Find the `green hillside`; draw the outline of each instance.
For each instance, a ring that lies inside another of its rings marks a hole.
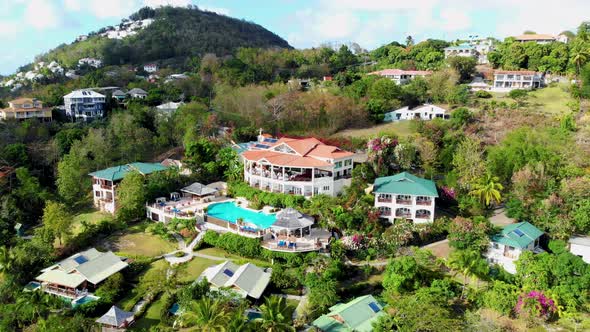
[[[221,15],[211,12],[200,10],[196,7],[185,8],[173,7],[162,7],[157,9],[144,8],[130,17],[134,19],[153,18],[155,21],[136,35],[119,40],[101,37],[96,33],[91,33],[87,40],[66,45],[62,45],[42,56],[42,60],[51,61],[55,60],[69,67],[76,65],[78,59],[86,57],[101,57],[106,65],[137,64],[152,61],[176,58],[182,59],[212,53],[220,56],[232,54],[234,50],[240,47],[271,48],[292,48],[285,40],[258,24]]]

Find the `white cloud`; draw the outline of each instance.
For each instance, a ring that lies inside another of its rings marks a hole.
[[[190,4],[191,4],[191,0],[144,0],[144,6],[148,6],[154,8],[155,8],[163,6],[167,6],[167,5],[175,7],[185,7]]]
[[[64,6],[67,11],[80,11],[81,7],[81,5],[80,0],[64,0]]]
[[[36,29],[41,30],[55,28],[60,24],[60,21],[57,10],[54,5],[54,4],[47,0],[32,0],[27,3],[25,8],[24,15],[24,19],[26,23]]]
[[[16,35],[18,31],[18,26],[19,26],[18,22],[14,21],[0,21],[0,38],[7,39],[12,39],[16,38]]]
[[[206,5],[199,5],[198,7],[199,9],[217,13],[218,14],[229,16],[230,10],[226,8],[210,6]]]
[[[137,9],[137,3],[127,0],[87,0],[87,7],[91,12],[95,16],[99,18],[124,17],[130,14]]]
[[[463,30],[467,29],[471,27],[471,19],[467,14],[465,10],[461,10],[453,8],[446,8],[441,10],[440,17],[442,21],[438,24],[440,28],[447,31],[452,31]]]

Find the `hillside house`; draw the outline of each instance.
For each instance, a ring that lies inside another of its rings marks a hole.
[[[118,90],[113,91],[112,96],[112,98],[116,100],[116,101],[120,103],[122,102],[126,99],[127,95],[127,93],[126,93],[121,90],[117,89]]]
[[[534,42],[538,44],[547,44],[553,42],[560,42],[567,43],[569,38],[565,35],[561,34],[557,36],[546,34],[522,34],[524,35],[515,36],[514,39],[518,42]]]
[[[417,77],[424,77],[429,75],[433,72],[429,71],[410,70],[392,69],[385,69],[378,71],[369,73],[368,75],[378,75],[387,78],[391,79],[399,85],[405,84]]]
[[[94,58],[83,58],[78,60],[78,65],[81,66],[87,65],[91,67],[98,68],[102,67],[103,63],[102,60]]]
[[[425,104],[411,109],[407,106],[391,112],[385,113],[384,122],[390,122],[404,120],[411,120],[415,119],[420,120],[431,120],[437,118],[445,119],[449,119],[450,115],[447,110],[441,107],[435,105]]]
[[[144,99],[146,98],[148,94],[145,90],[138,88],[132,88],[128,93],[129,96],[134,99]]]
[[[335,196],[342,192],[344,186],[350,185],[352,173],[354,153],[349,152],[336,147],[325,144],[314,138],[295,139],[289,138],[277,139],[260,134],[257,141],[246,145],[240,155],[244,162],[244,179],[253,187],[268,191],[298,195],[309,197],[319,194]]]
[[[367,295],[357,298],[347,303],[340,303],[330,308],[330,312],[320,317],[313,321],[312,325],[323,332],[369,332],[373,331],[373,324],[382,316],[387,315],[382,305],[371,295]]]
[[[515,89],[526,89],[528,90],[542,87],[543,81],[543,77],[541,73],[530,71],[518,71],[496,70],[494,73],[494,81],[492,91],[499,92],[508,92]]]
[[[8,102],[9,107],[4,109],[0,109],[0,120],[6,121],[9,120],[17,120],[38,119],[41,121],[52,121],[52,111],[50,107],[43,107],[43,103],[37,99],[33,98],[20,98]]]
[[[249,297],[255,299],[259,299],[262,295],[270,282],[272,271],[271,269],[263,269],[251,263],[247,263],[241,266],[236,264],[231,261],[226,261],[222,263],[205,269],[198,279],[199,281],[205,279],[209,282],[212,288],[229,288],[244,298]]]
[[[91,120],[95,118],[100,118],[104,117],[106,98],[104,95],[91,90],[76,90],[64,96],[64,102],[66,115],[76,120],[81,119],[85,121]]]
[[[475,57],[479,54],[478,53],[475,47],[476,46],[471,45],[468,43],[462,43],[462,44],[454,46],[449,46],[444,49],[445,57],[446,58],[454,56],[467,57]]]
[[[143,66],[143,70],[148,73],[153,73],[157,71],[159,69],[157,64],[153,63],[149,63],[151,64],[146,64]]]
[[[167,114],[169,115],[175,112],[180,106],[184,105],[184,103],[182,102],[169,102],[156,106],[157,111],[162,113],[163,114]]]
[[[584,262],[590,264],[590,236],[573,236],[568,240],[568,245],[569,251],[573,254],[582,258]]]
[[[380,217],[393,223],[395,219],[406,219],[411,220],[415,223],[425,223],[434,221],[435,207],[435,199],[438,198],[438,194],[435,183],[430,180],[423,179],[406,172],[403,172],[392,176],[384,177],[380,177],[375,180],[373,187],[373,192],[375,196],[375,207],[380,211]]]
[[[95,321],[100,324],[102,332],[124,331],[135,322],[134,313],[125,311],[113,305],[109,311]]]
[[[97,285],[116,273],[126,268],[128,264],[111,252],[100,252],[94,248],[87,250],[73,255],[49,267],[42,270],[40,275],[34,278],[41,283],[41,289],[47,293],[57,295],[75,300],[88,295],[88,291],[96,289]]]
[[[527,251],[531,251],[535,253],[539,253],[544,251],[540,248],[539,242],[543,232],[528,222],[521,222],[514,224],[510,224],[503,228],[501,232],[492,236],[490,240],[490,245],[485,255],[489,263],[493,264],[497,264],[501,266],[508,272],[514,274],[516,273],[516,267],[514,263],[519,257],[522,252]]]
[[[114,214],[117,208],[116,201],[117,198],[116,191],[118,185],[129,172],[138,172],[143,175],[146,176],[153,173],[166,170],[166,167],[158,163],[132,163],[124,165],[112,167],[94,172],[89,174],[92,178],[93,188],[93,196],[94,206],[102,211]]]

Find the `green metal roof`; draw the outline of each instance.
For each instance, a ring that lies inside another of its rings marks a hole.
[[[462,44],[455,46],[450,46],[444,49],[456,50],[467,49],[472,49],[475,47],[467,43],[462,43]]]
[[[330,313],[320,317],[313,322],[313,325],[325,332],[337,332],[344,331],[367,332],[372,331],[372,323],[385,313],[380,303],[374,299],[372,295],[367,295],[355,299],[347,303],[342,304],[338,304],[330,308]]]
[[[112,167],[94,172],[89,174],[89,175],[97,178],[111,181],[115,181],[122,180],[128,172],[137,171],[141,174],[146,175],[156,172],[165,170],[168,168],[158,163],[147,163],[137,162],[134,163]]]
[[[438,193],[434,182],[430,180],[422,179],[407,172],[403,172],[392,176],[377,178],[374,183],[374,192],[377,193],[403,194],[408,195],[425,196],[438,197]]]
[[[527,222],[519,222],[521,223],[511,224],[503,228],[501,232],[492,236],[491,240],[494,242],[522,249],[527,247],[531,243],[543,235],[543,232],[531,224]]]

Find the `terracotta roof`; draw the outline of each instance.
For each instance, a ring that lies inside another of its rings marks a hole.
[[[494,74],[516,74],[529,75],[533,75],[538,73],[534,71],[517,70],[515,71],[503,70],[496,70],[495,69]]]
[[[429,75],[433,72],[429,71],[412,70],[390,69],[386,69],[382,70],[369,73],[369,75],[379,75],[383,76],[388,75]]]
[[[331,166],[331,164],[327,162],[311,157],[303,157],[301,156],[283,153],[265,150],[254,150],[250,151],[246,151],[241,154],[246,159],[253,161],[267,160],[269,162],[275,165],[285,166],[304,167],[312,167]]]
[[[555,40],[555,37],[551,35],[545,34],[525,34],[513,37],[517,40],[533,41],[538,40]]]
[[[34,103],[34,101],[38,101],[39,102],[37,99],[33,98],[28,98],[24,97],[26,98],[21,98],[10,101],[9,102],[9,103],[18,104],[30,103]]]

